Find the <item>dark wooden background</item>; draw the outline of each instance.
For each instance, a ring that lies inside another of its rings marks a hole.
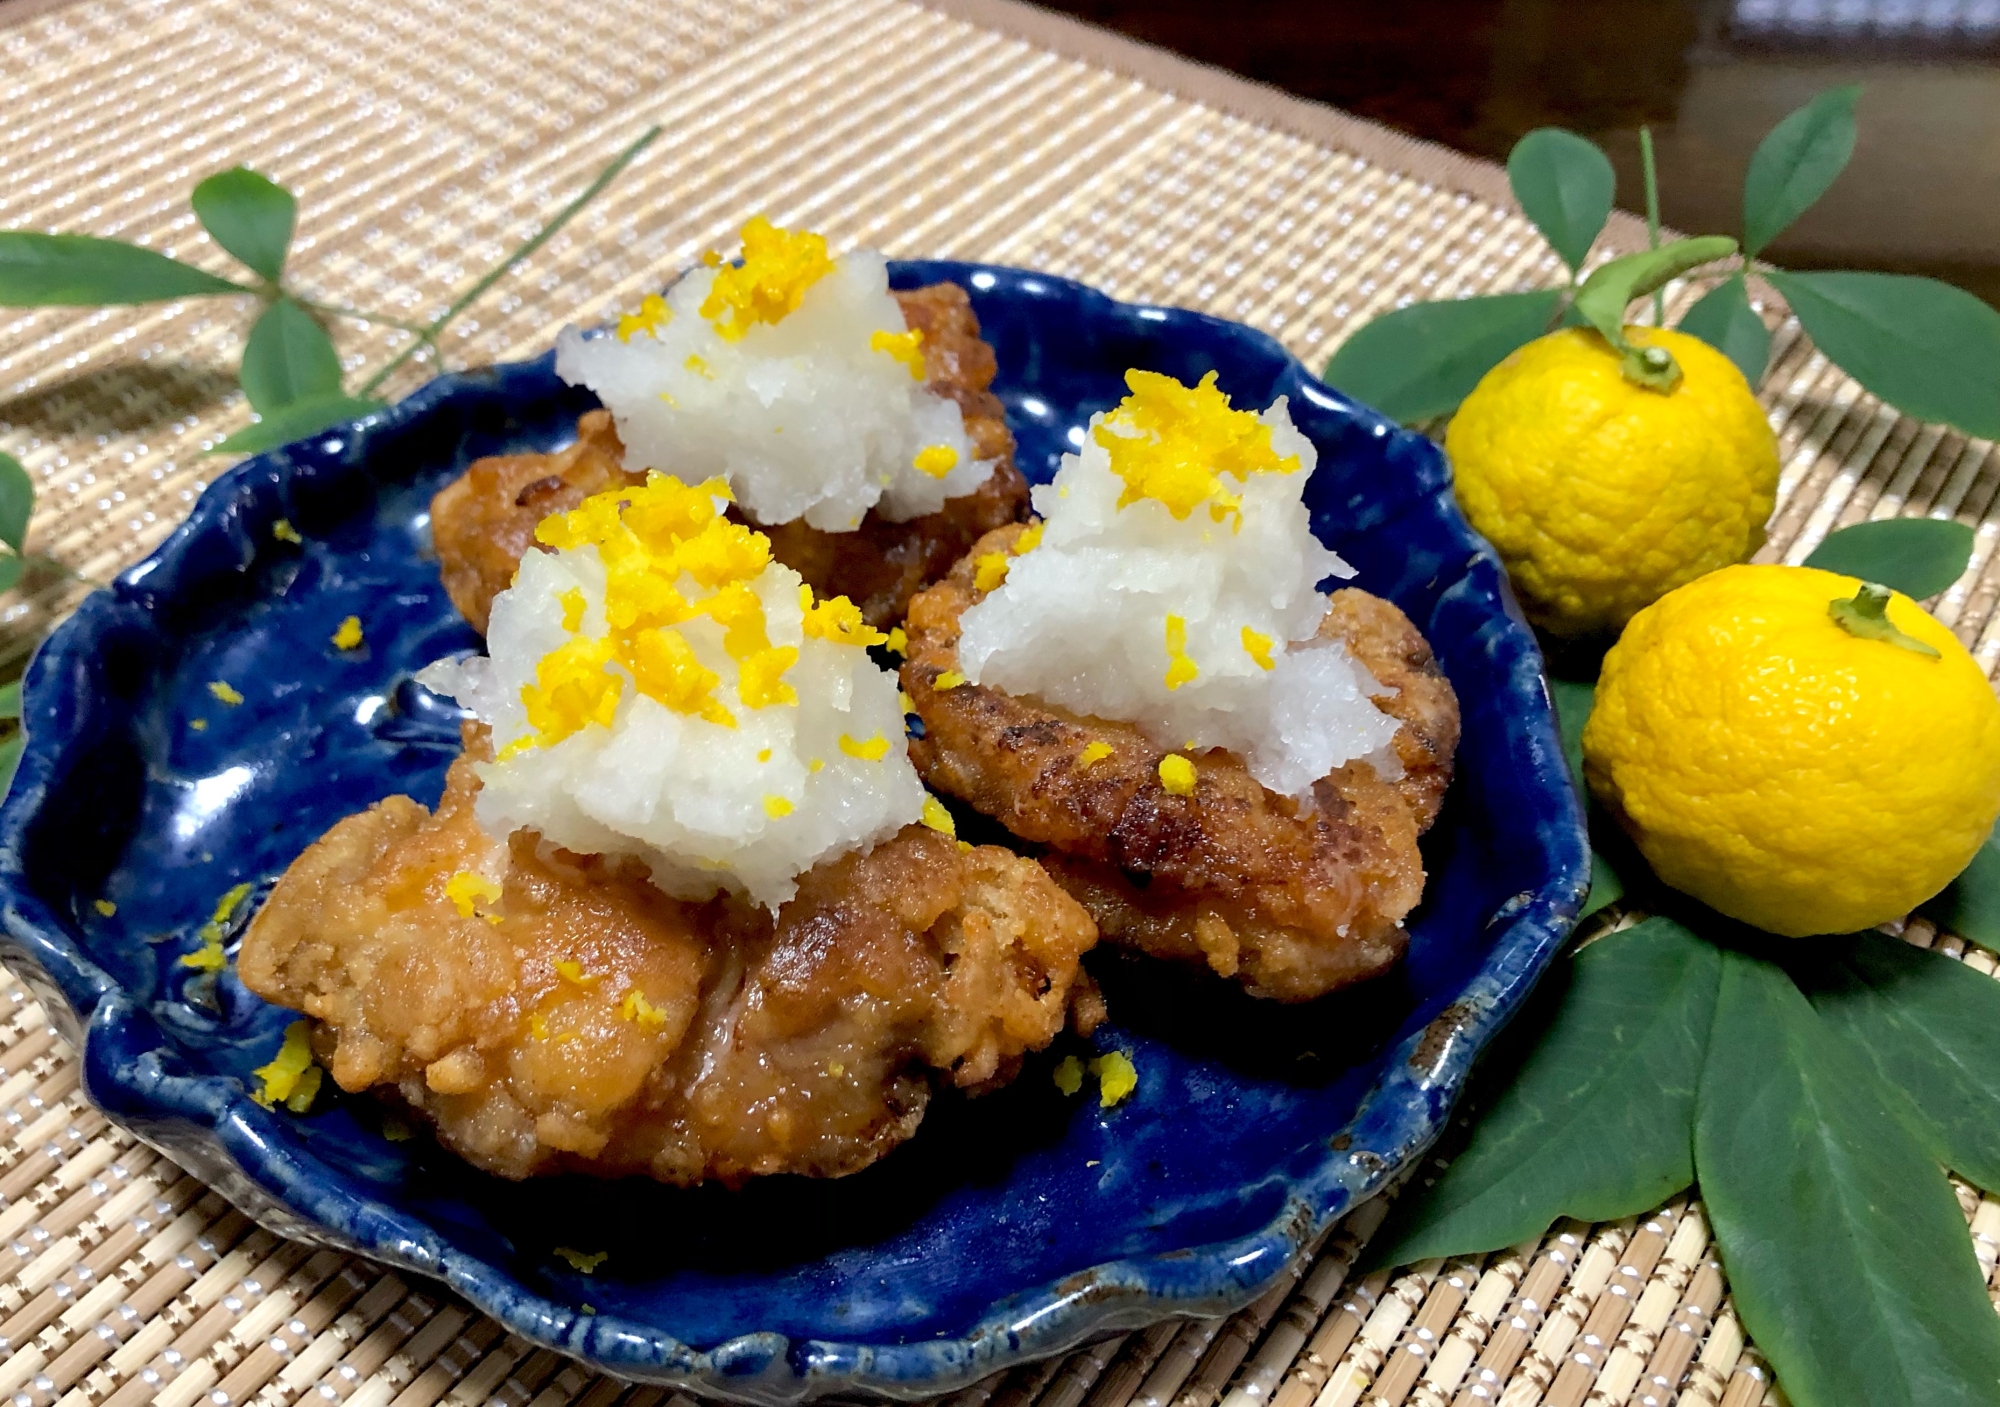
[[[1864,82],[1855,160],[1826,198],[1768,252],[1773,261],[1797,267],[1880,269],[1946,278],[2000,306],[2000,0],[1231,0],[1043,0],[1051,8],[1462,150],[1502,160],[1521,134],[1544,124],[1567,126],[1601,142],[1619,170],[1619,204],[1643,209],[1636,131],[1650,124],[1659,156],[1664,219],[1687,233],[1739,233],[1741,177],[1755,143],[1781,116],[1826,87]]]

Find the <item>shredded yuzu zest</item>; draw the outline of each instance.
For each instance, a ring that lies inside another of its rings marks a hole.
[[[1183,616],[1170,613],[1165,616],[1165,644],[1169,662],[1164,681],[1170,692],[1199,677],[1199,668],[1186,651],[1187,623]]]
[[[1275,642],[1273,638],[1246,625],[1242,628],[1241,637],[1244,650],[1261,669],[1269,671],[1276,667],[1272,652]]]
[[[115,916],[118,907],[114,902],[101,898],[93,901],[93,906],[97,913],[106,918]]]
[[[1086,770],[1113,754],[1114,748],[1109,744],[1098,739],[1086,745],[1079,754],[1079,766]]]
[[[445,896],[453,905],[461,917],[470,918],[475,916],[481,906],[491,906],[501,899],[503,891],[502,885],[488,877],[472,871],[458,871],[445,884]]]
[[[331,642],[338,650],[351,651],[360,647],[364,639],[364,633],[361,621],[357,616],[350,615],[344,618],[331,637]]]
[[[237,911],[252,891],[252,884],[245,882],[232,887],[221,896],[212,912],[211,918],[197,930],[196,937],[200,946],[193,952],[180,956],[179,965],[201,971],[218,971],[227,965],[227,954],[224,946],[229,926]]]
[[[218,680],[209,682],[206,687],[210,695],[223,704],[233,707],[244,703],[245,696],[227,682]]]
[[[1010,564],[1007,554],[996,551],[980,555],[975,561],[974,587],[978,592],[989,592],[997,588],[1006,580]]]
[[[1196,771],[1191,761],[1176,753],[1164,756],[1158,765],[1158,775],[1163,788],[1171,794],[1181,796],[1191,795],[1195,791]]]
[[[856,740],[843,732],[839,740],[839,747],[844,754],[865,761],[881,761],[887,754],[891,744],[883,734],[878,733],[865,742]]]
[[[964,685],[967,681],[966,675],[957,670],[945,670],[938,675],[933,684],[933,689],[939,692],[948,691]]]
[[[1136,1089],[1138,1081],[1136,1068],[1126,1052],[1114,1050],[1090,1062],[1090,1071],[1098,1076],[1100,1088],[1100,1107],[1108,1109],[1122,1101]]]
[[[795,809],[794,803],[785,797],[774,793],[764,796],[763,805],[766,815],[772,819],[781,819],[791,814]]]
[[[1146,497],[1162,502],[1176,520],[1183,520],[1204,503],[1217,523],[1234,516],[1240,525],[1240,497],[1225,489],[1223,474],[1244,482],[1251,473],[1291,473],[1302,467],[1297,456],[1280,457],[1272,447],[1271,430],[1253,411],[1231,409],[1228,397],[1217,388],[1213,370],[1192,388],[1161,374],[1134,369],[1127,372],[1128,397],[1092,431],[1094,440],[1108,451],[1112,470],[1126,485],[1117,503],[1120,509]]]
[[[715,379],[713,371],[706,359],[695,353],[689,353],[683,364],[685,369],[694,374],[709,380]]]
[[[956,450],[946,444],[933,444],[921,449],[913,458],[913,466],[919,471],[933,478],[943,479],[957,466],[958,458]]]
[[[273,523],[271,532],[274,539],[295,545],[301,545],[305,539],[287,519],[280,518]]]
[[[562,979],[574,985],[588,989],[603,979],[603,974],[588,974],[579,961],[566,959],[557,961],[554,965],[557,975]]]
[[[623,1019],[645,1025],[660,1026],[665,1024],[667,1017],[666,1010],[649,1002],[636,987],[625,992],[620,1005],[620,1015]]]
[[[658,331],[672,320],[672,310],[660,294],[648,294],[642,300],[638,312],[620,315],[616,330],[618,341],[628,344],[634,336],[642,332],[651,337],[656,337]]]
[[[702,260],[716,271],[714,282],[699,311],[726,341],[739,341],[755,323],[775,324],[796,310],[808,289],[835,268],[823,236],[807,231],[789,231],[774,226],[761,214],[749,220],[740,232],[743,258],[739,265],[724,266],[719,256]]]
[[[908,642],[906,633],[901,625],[891,628],[887,635],[884,643],[887,649],[898,655],[906,656],[908,652]]]
[[[675,711],[725,727],[737,727],[737,718],[717,695],[724,679],[702,663],[680,626],[704,616],[722,628],[724,650],[737,667],[736,692],[744,708],[797,706],[798,694],[784,678],[800,657],[797,646],[773,646],[763,603],[752,587],[772,563],[768,538],[724,516],[719,507],[730,495],[720,478],[692,486],[656,472],[641,486],[608,490],[538,524],[536,540],[559,551],[595,547],[605,570],[605,636],[580,634],[587,606],[580,588],[561,593],[562,625],[572,638],[543,657],[521,698],[534,734],[526,746],[550,746],[592,724],[612,725],[628,674],[638,693]],[[888,638],[865,624],[859,609],[843,596],[815,602],[809,587],[800,586],[804,634],[859,648]],[[519,755],[524,740],[515,740],[499,756]]]
[[[1084,1080],[1085,1068],[1082,1061],[1075,1055],[1064,1056],[1052,1072],[1052,1080],[1059,1091],[1066,1096],[1073,1096],[1080,1092]]]
[[[933,795],[927,794],[923,805],[922,824],[949,837],[956,837],[956,827],[955,820],[948,809]]]
[[[920,329],[910,329],[900,333],[878,330],[871,334],[869,345],[872,351],[884,353],[905,366],[914,380],[921,381],[925,378],[925,365],[921,347],[923,335]]]
[[[1046,524],[1042,521],[1036,521],[1018,536],[1011,550],[1015,556],[1023,555],[1033,550],[1041,542]]]
[[[267,1110],[282,1102],[293,1112],[304,1113],[319,1087],[319,1072],[313,1061],[309,1039],[309,1023],[301,1020],[290,1023],[279,1049],[270,1062],[252,1071],[259,1083],[251,1098]]]

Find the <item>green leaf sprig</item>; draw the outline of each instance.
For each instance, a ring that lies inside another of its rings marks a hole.
[[[1757,147],[1744,177],[1741,243],[1718,235],[1658,245],[1658,206],[1650,130],[1640,129],[1650,248],[1609,261],[1583,276],[1585,262],[1603,229],[1615,195],[1613,169],[1601,150],[1577,134],[1548,127],[1524,135],[1508,158],[1509,181],[1518,204],[1569,270],[1566,287],[1414,304],[1380,316],[1351,334],[1326,365],[1325,381],[1409,424],[1450,412],[1505,356],[1557,326],[1594,326],[1620,353],[1624,373],[1639,385],[1670,394],[1679,374],[1665,348],[1632,347],[1624,332],[1627,309],[1634,300],[1652,295],[1655,324],[1664,324],[1663,287],[1672,279],[1695,275],[1715,282],[1678,322],[1678,329],[1722,351],[1756,389],[1767,369],[1772,339],[1750,301],[1749,283],[1759,279],[1781,294],[1817,348],[1883,402],[1920,420],[1945,423],[1979,438],[2000,437],[2000,313],[1961,289],[1927,278],[1876,273],[1787,271],[1762,260],[1763,250],[1821,197],[1845,168],[1855,146],[1858,85],[1825,91],[1781,121]]]
[[[1640,1214],[1698,1182],[1742,1319],[1797,1407],[1968,1407],[2000,1401],[2000,1327],[1943,1169],[2000,1192],[2000,983],[1951,959],[1874,934],[1779,945],[1667,891],[1592,804],[1594,883],[1586,914],[1628,897],[1653,915],[1589,943],[1555,970],[1479,1072],[1469,1139],[1433,1184],[1403,1195],[1366,1254],[1372,1267],[1496,1250],[1536,1237],[1562,1216],[1597,1222]],[[1962,524],[1923,519],[1860,524],[1831,534],[1806,562],[1920,599],[1944,589],[1966,569],[1974,537]],[[1926,912],[1974,940],[2000,946],[2000,839],[1993,839]],[[1550,680],[1565,752],[1581,786],[1580,736],[1595,697],[1591,681]]]
[[[287,266],[299,205],[290,190],[241,166],[206,177],[191,192],[193,212],[214,242],[242,265],[250,279],[223,278],[149,249],[95,236],[0,230],[0,307],[136,305],[198,297],[251,295],[259,309],[247,336],[237,377],[256,419],[212,448],[215,453],[252,453],[287,443],[383,408],[377,393],[390,376],[426,348],[435,350],[445,328],[516,265],[543,246],[659,136],[657,125],[631,143],[580,193],[434,318],[423,323],[310,298],[290,281]],[[395,327],[413,335],[412,343],[350,392],[326,322],[335,317]],[[9,476],[0,465],[0,514],[8,508]],[[19,577],[1,580],[0,590]]]

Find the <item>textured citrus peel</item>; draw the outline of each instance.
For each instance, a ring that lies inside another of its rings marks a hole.
[[[923,806],[922,823],[929,828],[951,837],[956,837],[955,820],[948,809],[933,795],[927,794]]]
[[[1125,375],[1130,395],[1091,432],[1110,457],[1111,470],[1125,483],[1117,505],[1121,509],[1144,498],[1161,502],[1176,520],[1184,520],[1198,507],[1206,505],[1216,523],[1232,518],[1240,528],[1241,498],[1224,484],[1225,475],[1244,483],[1252,473],[1293,473],[1302,467],[1298,456],[1279,456],[1272,445],[1271,429],[1255,412],[1231,409],[1228,397],[1217,388],[1213,370],[1192,388],[1162,374],[1133,369]]]
[[[703,262],[716,269],[714,282],[699,310],[725,341],[740,341],[754,324],[774,325],[797,310],[809,288],[835,269],[824,236],[807,231],[789,231],[774,226],[761,214],[750,219],[741,230],[742,260],[735,266],[723,266],[719,257]]]
[[[1127,1052],[1113,1050],[1091,1061],[1090,1070],[1098,1076],[1100,1089],[1100,1108],[1108,1109],[1123,1101],[1137,1088],[1138,1080],[1136,1068]]]
[[[1185,796],[1193,794],[1196,784],[1196,770],[1190,760],[1178,753],[1165,755],[1158,765],[1158,775],[1163,788],[1172,795]]]

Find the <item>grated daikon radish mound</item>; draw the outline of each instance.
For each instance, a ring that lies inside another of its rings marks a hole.
[[[821,235],[776,229],[759,216],[744,227],[741,266],[725,266],[713,254],[662,297],[648,297],[639,313],[622,318],[616,335],[587,339],[572,326],[557,339],[557,374],[596,393],[613,413],[629,468],[658,470],[688,480],[722,478],[751,519],[773,525],[802,518],[811,528],[852,531],[872,508],[894,522],[940,511],[947,499],[973,492],[991,475],[995,461],[975,459],[959,405],[926,387],[920,332],[909,329],[888,287],[884,256],[865,247],[831,260]]]
[[[1083,714],[1137,723],[1163,748],[1230,749],[1266,789],[1310,803],[1312,784],[1345,763],[1365,759],[1385,780],[1401,776],[1392,746],[1397,724],[1371,700],[1387,693],[1338,641],[1315,638],[1328,604],[1318,585],[1353,570],[1314,537],[1301,493],[1317,459],[1313,445],[1293,426],[1283,396],[1261,414],[1232,408],[1211,373],[1192,389],[1162,375],[1134,370],[1126,377],[1131,393],[1115,410],[1094,417],[1080,453],[1065,455],[1052,483],[1033,489],[1033,505],[1044,520],[1025,554],[979,566],[1004,580],[964,614],[958,655],[966,678],[1016,696],[1031,696]]]
[[[453,697],[491,727],[497,758],[480,766],[476,819],[496,837],[527,827],[571,852],[635,856],[649,866],[654,884],[678,899],[703,899],[727,887],[773,909],[795,893],[795,877],[823,860],[879,842],[924,815],[925,793],[908,759],[897,681],[870,661],[865,646],[882,640],[844,597],[815,603],[797,573],[771,560],[765,537],[720,515],[729,495],[719,480],[694,487],[654,474],[645,486],[608,491],[541,523],[536,537],[555,551],[526,553],[514,585],[494,598],[487,657],[431,666],[421,682]]]

